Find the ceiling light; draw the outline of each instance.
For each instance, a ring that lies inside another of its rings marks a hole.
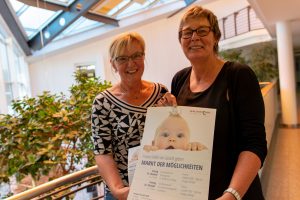
[[[44,37],[47,39],[51,38],[50,37],[50,32],[46,31],[45,33],[44,31]]]
[[[61,17],[63,18],[60,18],[59,23],[61,26],[64,26],[66,22],[65,18]]]

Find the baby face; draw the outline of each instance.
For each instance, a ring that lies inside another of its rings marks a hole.
[[[168,117],[161,125],[158,129],[154,140],[154,146],[158,147],[158,149],[178,149],[187,150],[189,141],[189,131],[188,126],[184,119],[180,117]]]

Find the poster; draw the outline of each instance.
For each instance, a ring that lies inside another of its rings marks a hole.
[[[176,107],[154,107],[148,108],[143,137],[140,148],[130,152],[138,152],[136,153],[131,153],[129,160],[129,168],[131,168],[130,176],[131,182],[128,200],[155,200],[159,199],[170,200],[177,200],[187,199],[191,200],[208,199],[210,171],[211,163],[213,139],[216,110],[204,108],[178,106]],[[130,162],[134,163],[133,166]]]

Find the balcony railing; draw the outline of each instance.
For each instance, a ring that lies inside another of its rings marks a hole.
[[[229,15],[228,16],[218,20],[219,26],[222,34],[221,39],[222,40],[231,38],[254,30],[263,29],[265,28],[261,21],[257,18],[256,14],[253,9],[249,6],[234,13]]]

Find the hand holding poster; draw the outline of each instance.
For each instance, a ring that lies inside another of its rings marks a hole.
[[[215,119],[215,109],[188,107],[177,106],[179,107],[158,107],[148,108],[143,139],[141,143],[141,150],[128,197],[129,200],[153,200],[162,199],[166,200],[199,199],[208,199],[209,182],[213,139]]]

